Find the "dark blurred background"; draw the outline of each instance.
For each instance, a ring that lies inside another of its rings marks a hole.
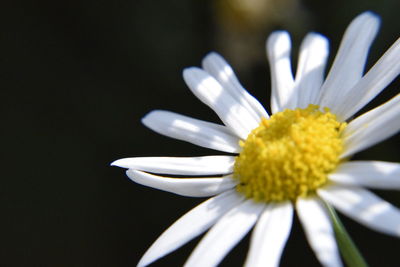
[[[186,198],[140,186],[130,181],[121,169],[109,166],[110,162],[120,158],[134,156],[192,156],[217,153],[157,135],[141,125],[140,118],[153,109],[167,109],[202,119],[218,121],[214,113],[194,97],[185,86],[181,77],[182,68],[199,64],[203,56],[213,50],[220,52],[232,64],[244,86],[268,107],[269,77],[264,48],[265,37],[274,29],[286,29],[292,34],[294,63],[301,38],[309,31],[318,31],[329,37],[332,51],[336,51],[344,29],[355,16],[366,10],[372,10],[382,17],[381,31],[371,50],[368,67],[398,38],[400,31],[398,12],[400,5],[399,0],[354,0],[326,1],[310,0],[198,1],[178,0],[156,1],[133,0],[113,1],[17,1],[3,1],[0,7],[1,88],[0,93],[2,172],[0,180],[0,266],[135,266],[141,256],[159,234],[184,213],[203,200]],[[344,223],[371,266],[398,266],[399,239],[377,233],[344,218]],[[281,266],[319,266],[306,241],[297,220],[282,259]],[[357,155],[357,159],[400,161],[398,135]],[[200,238],[157,262],[153,266],[181,266]],[[248,237],[226,257],[221,266],[242,266],[248,247]],[[395,81],[370,107],[383,102],[398,93],[399,82]],[[399,207],[400,192],[376,192]]]

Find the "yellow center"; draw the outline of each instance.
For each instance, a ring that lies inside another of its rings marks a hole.
[[[306,109],[285,110],[275,114],[268,119],[263,118],[259,126],[250,133],[245,141],[241,141],[242,151],[235,161],[234,170],[234,178],[238,180],[237,190],[246,196],[257,201],[276,202],[287,200],[295,201],[297,197],[304,197],[313,194],[315,190],[328,182],[327,175],[334,170],[340,161],[339,157],[343,149],[343,142],[341,136],[346,124],[337,121],[335,115],[329,112],[327,108],[322,113],[317,105],[309,105]]]

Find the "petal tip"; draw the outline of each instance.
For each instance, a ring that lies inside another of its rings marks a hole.
[[[219,66],[222,64],[223,65],[227,64],[225,60],[219,53],[212,51],[211,51],[203,58],[202,63],[202,68],[208,72],[212,75],[212,73],[213,65]]]
[[[319,43],[326,44],[328,45],[329,41],[327,37],[320,33],[316,32],[309,32],[306,36],[305,38],[306,40],[311,39],[315,41],[318,41]]]
[[[281,31],[276,31],[271,34],[268,38],[266,44],[267,51],[269,56],[274,57],[287,56],[289,55],[291,47],[291,42],[289,33],[287,31],[283,31],[279,30]]]
[[[222,58],[222,56],[218,53],[214,51],[212,51],[208,53],[203,59],[203,61],[208,60],[210,58]]]
[[[376,20],[380,20],[380,16],[375,13],[376,12],[371,11],[367,10],[369,11],[366,11],[357,16],[356,19],[359,18],[363,17],[364,18],[372,19]]]
[[[124,166],[124,159],[118,159],[120,160],[116,160],[111,163],[110,162],[110,166],[119,167],[126,168],[128,168]]]
[[[142,257],[136,266],[139,267],[145,267],[149,265],[152,261],[150,261],[146,258]]]
[[[146,115],[141,118],[141,120],[142,124],[143,124],[147,127],[152,128],[150,127],[149,126],[149,121],[151,121],[163,111],[160,110],[153,110],[149,112]]]
[[[201,71],[201,69],[197,67],[194,66],[190,67],[184,68],[182,73],[183,73],[184,78],[189,77],[195,73],[199,73],[197,72]]]
[[[376,30],[377,30],[380,24],[381,18],[380,20],[380,16],[375,13],[371,11],[366,11],[357,16],[352,22],[352,24],[357,24],[359,23],[365,25],[365,24],[369,24],[369,28]]]
[[[271,45],[277,41],[277,40],[281,39],[287,41],[289,41],[290,40],[290,36],[288,32],[283,30],[277,30],[279,31],[275,31],[270,34],[267,41],[267,45]]]

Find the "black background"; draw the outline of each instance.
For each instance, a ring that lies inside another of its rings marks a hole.
[[[168,1],[4,1],[1,5],[1,86],[0,93],[2,172],[0,180],[1,231],[0,240],[0,266],[134,266],[148,247],[164,229],[203,199],[193,199],[177,196],[137,185],[128,180],[122,169],[108,166],[115,159],[133,156],[190,156],[216,154],[212,151],[157,135],[141,125],[140,118],[153,109],[167,109],[206,120],[219,121],[214,113],[198,101],[184,85],[181,75],[182,68],[200,64],[201,58],[208,52],[222,47],[219,43],[213,2],[180,0]],[[400,7],[398,0],[374,1],[309,1],[300,2],[311,18],[307,26],[293,33],[295,49],[306,31],[319,31],[330,38],[332,51],[336,51],[342,33],[352,18],[365,10],[373,10],[382,17],[381,31],[371,51],[368,67],[395,41],[399,34],[398,11]],[[394,266],[398,263],[399,239],[376,233],[343,217],[344,223],[371,266]],[[282,259],[282,266],[319,266],[306,242],[298,221],[296,221]],[[268,107],[269,76],[266,60],[262,59],[245,71],[237,73],[244,86]],[[399,161],[399,135],[359,154],[354,158]],[[181,266],[199,239],[187,245],[154,264],[154,266]],[[248,237],[224,259],[223,266],[241,266],[247,253]],[[370,107],[398,93],[399,82],[395,81]],[[400,207],[400,192],[377,192],[384,198]],[[276,22],[270,27],[279,29],[284,26]],[[268,31],[261,33],[264,40],[267,36]],[[263,50],[264,42],[258,45]]]

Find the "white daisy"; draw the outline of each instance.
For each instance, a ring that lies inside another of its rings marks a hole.
[[[325,80],[323,76],[328,54],[328,40],[317,33],[308,33],[301,46],[295,79],[291,72],[289,35],[284,31],[274,32],[269,38],[266,45],[272,76],[271,110],[274,115],[269,116],[263,106],[242,87],[231,68],[222,57],[212,52],[204,58],[202,68],[193,67],[184,70],[183,76],[191,91],[203,102],[214,110],[224,125],[198,120],[171,112],[158,110],[151,112],[143,118],[143,124],[161,134],[208,148],[239,155],[219,155],[187,158],[157,157],[126,158],[115,161],[113,165],[128,168],[127,174],[133,181],[147,186],[190,197],[214,196],[188,212],[165,231],[148,250],[137,266],[145,266],[171,252],[210,229],[187,260],[185,266],[215,266],[255,225],[245,266],[277,266],[292,225],[293,209],[297,212],[309,243],[321,264],[325,266],[342,266],[331,223],[324,201],[354,220],[372,229],[389,235],[400,236],[400,210],[364,188],[387,189],[400,189],[400,164],[376,161],[348,161],[349,157],[397,133],[400,128],[400,94],[378,107],[354,119],[349,119],[385,88],[400,72],[400,40],[396,41],[367,73],[363,72],[369,48],[378,30],[380,18],[367,11],[354,19],[346,31],[333,64]],[[163,177],[155,174],[171,175],[176,177]]]

